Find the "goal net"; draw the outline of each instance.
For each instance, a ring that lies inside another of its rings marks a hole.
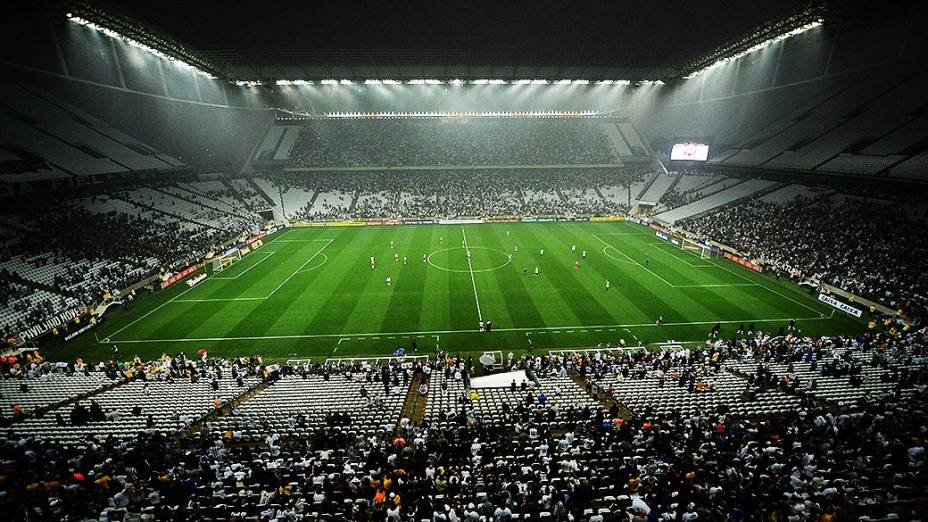
[[[237,249],[234,251],[215,258],[212,261],[213,272],[217,273],[222,271],[241,259],[241,252]]]
[[[680,245],[681,249],[688,251],[702,259],[710,259],[713,255],[713,251],[709,246],[692,241],[684,238],[685,239],[680,239]]]

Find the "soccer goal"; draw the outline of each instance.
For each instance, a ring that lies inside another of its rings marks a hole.
[[[237,249],[234,251],[215,258],[212,261],[213,272],[217,273],[222,271],[229,267],[237,261],[241,260],[242,256],[241,252]]]
[[[717,253],[709,246],[704,244],[692,241],[688,239],[682,238],[680,241],[680,248],[684,250],[689,251],[696,255],[702,259],[709,259],[714,256],[717,257]]]

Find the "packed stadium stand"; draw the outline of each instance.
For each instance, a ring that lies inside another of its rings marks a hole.
[[[0,36],[0,339],[0,508],[10,520],[471,522],[758,521],[818,522],[928,520],[928,238],[928,96],[925,6],[842,7],[838,1],[800,3],[803,25],[778,17],[714,49],[693,49],[665,63],[551,66],[529,64],[537,49],[526,49],[522,65],[468,63],[482,55],[439,50],[198,50],[114,8],[90,0],[18,6]],[[398,250],[388,276],[365,250],[337,293],[323,297],[309,275],[276,293],[296,275],[350,264],[337,254],[360,247],[351,234],[367,229],[379,245],[395,230],[427,234],[429,225],[456,232],[410,254],[416,287],[400,286]],[[196,299],[176,299],[216,275],[255,244],[305,234],[277,245],[350,238],[333,249],[312,251],[277,282],[255,270],[241,287]],[[544,267],[474,268],[471,248],[509,257],[509,228],[531,229]],[[548,244],[543,225],[571,220],[571,269]],[[172,302],[195,326],[188,335],[146,318]],[[670,159],[671,144],[697,142],[710,146],[707,162]],[[369,330],[329,323],[349,303],[373,319]],[[436,317],[464,315],[459,290],[476,312],[468,327],[436,325]],[[470,245],[464,226],[499,231],[494,247]],[[396,311],[429,317],[429,330],[391,325]],[[525,378],[482,388],[471,381],[509,371]],[[288,307],[297,295],[314,300],[332,316]],[[539,296],[552,310],[521,312],[516,301]],[[200,326],[224,313],[232,325],[219,335]],[[298,326],[295,334],[260,329],[262,320]],[[461,252],[444,267],[431,262],[435,250]],[[693,34],[655,34],[648,38],[688,43]],[[730,296],[739,318],[717,320]],[[492,309],[504,316],[497,331],[484,322]],[[149,331],[119,338],[117,334],[141,322]],[[661,263],[648,244],[681,263]],[[610,313],[613,300],[638,310]],[[576,326],[559,327],[559,315],[574,316]],[[510,275],[517,284],[492,286]],[[374,294],[386,304],[367,307]]]

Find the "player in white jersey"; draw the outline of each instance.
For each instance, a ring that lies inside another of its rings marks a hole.
[[[606,280],[605,283],[605,290],[609,290],[611,288],[611,284],[609,280]]]
[[[388,286],[392,286],[392,278],[389,276],[387,276],[385,280],[386,285]]]

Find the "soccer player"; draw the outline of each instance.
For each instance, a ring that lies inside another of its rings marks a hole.
[[[649,256],[646,256],[645,261],[645,265],[648,265],[650,260]]]
[[[392,239],[390,242],[390,248],[393,249],[394,247],[394,242]]]
[[[508,261],[511,262],[512,260],[512,255],[510,252],[508,255]]]
[[[470,259],[472,257],[472,253],[471,250],[468,249],[466,253],[468,259]]]
[[[513,251],[514,253],[518,253],[519,249],[518,251],[518,246],[516,245],[513,246]]]
[[[528,267],[527,266],[523,266],[522,270],[522,274],[525,275],[527,275],[528,271]]]
[[[664,320],[663,319],[662,315],[658,315],[656,321],[656,325],[660,326],[661,325],[662,325]]]
[[[539,268],[537,265],[534,269],[534,276],[538,276],[539,274]]]
[[[605,290],[607,290],[608,291],[611,287],[611,282],[608,280],[606,280],[605,283]]]
[[[583,250],[581,256],[581,257],[585,259],[587,256],[587,251],[585,250]]]
[[[395,253],[394,256],[395,263],[396,262],[400,259],[399,258],[398,253]]]
[[[373,270],[375,267],[375,260],[374,256],[371,256],[370,259],[371,269]]]
[[[388,286],[392,286],[392,278],[389,276],[387,276],[385,280],[386,285]]]
[[[571,246],[571,253],[575,253],[576,251],[576,246],[577,245],[573,244]]]
[[[426,254],[423,254],[422,257],[422,262],[425,263],[427,262],[427,258]]]
[[[480,320],[478,324],[479,328],[479,332],[484,332],[484,321],[482,320]]]
[[[407,256],[404,255],[403,258],[403,264],[406,265],[407,263]]]
[[[544,254],[544,249],[540,249],[540,256],[543,256]]]
[[[574,264],[573,265],[573,270],[577,271],[579,268],[579,260],[575,260]]]

